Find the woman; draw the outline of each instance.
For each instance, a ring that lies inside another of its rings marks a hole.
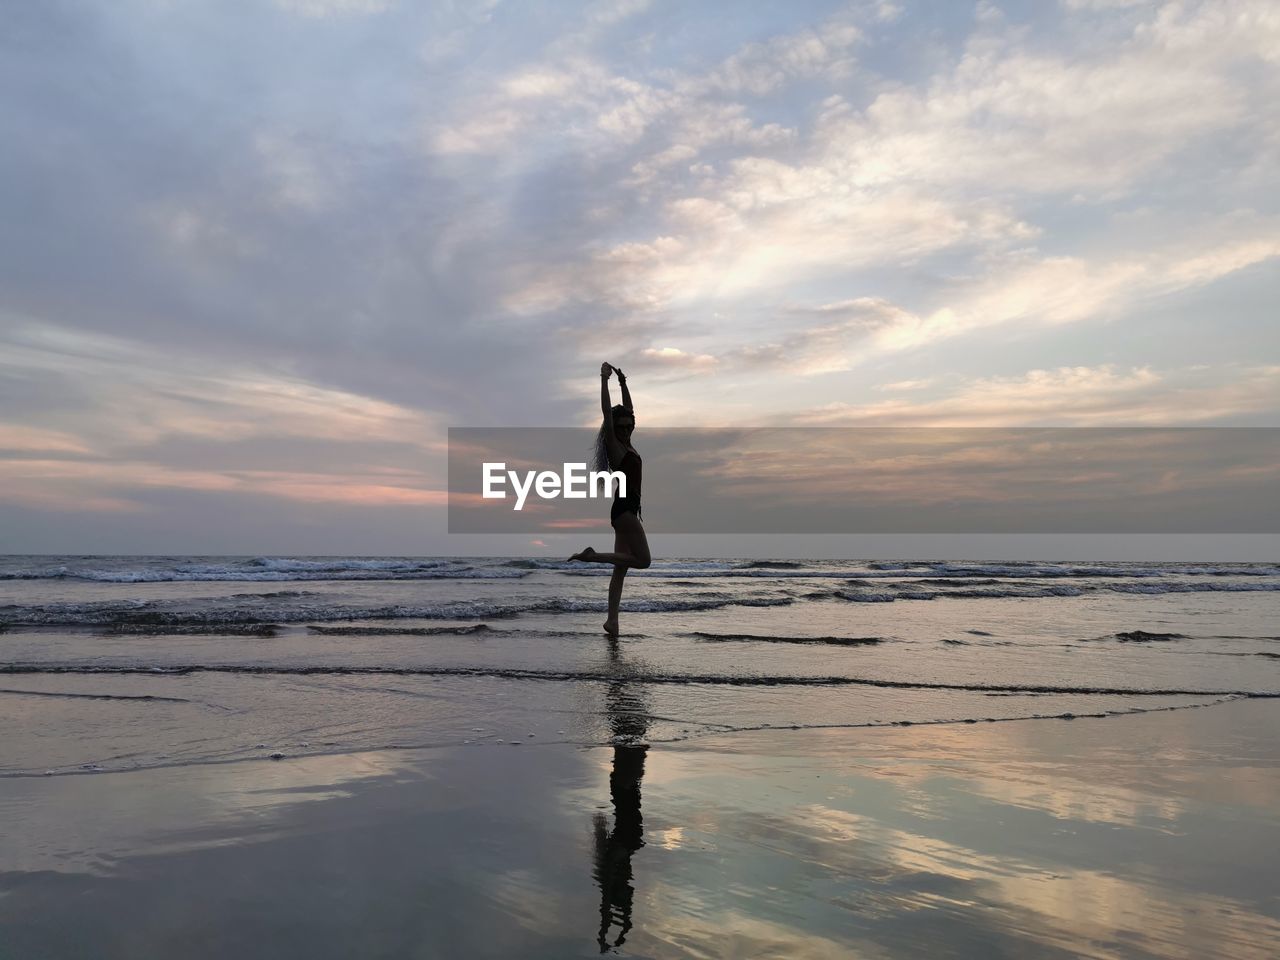
[[[571,561],[606,563],[614,565],[608,593],[608,617],[602,627],[611,636],[617,636],[619,607],[624,579],[629,568],[643,569],[650,566],[651,560],[645,532],[640,519],[640,502],[642,462],[631,443],[635,422],[631,398],[624,373],[606,362],[601,364],[601,402],[603,422],[597,441],[595,470],[620,470],[626,477],[626,497],[616,493],[611,511],[611,522],[615,532],[614,550],[610,553],[598,553],[591,546],[570,557]],[[617,373],[622,395],[622,405],[611,406],[608,377]]]

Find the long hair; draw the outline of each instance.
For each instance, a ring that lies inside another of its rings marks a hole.
[[[599,472],[608,472],[613,466],[609,463],[605,427],[603,420],[595,440],[592,464],[592,470]],[[610,415],[614,420],[621,414],[630,413],[624,405],[619,404],[612,407]]]

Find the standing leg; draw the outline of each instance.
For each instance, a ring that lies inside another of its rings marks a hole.
[[[606,633],[615,636],[619,633],[618,622],[620,601],[627,570],[627,566],[620,564],[614,566],[608,590],[608,615],[603,627]],[[614,553],[622,553],[626,547],[622,532],[615,530]]]
[[[623,512],[615,519],[615,541],[614,556],[625,558],[625,562],[615,564],[609,592],[609,617],[604,626],[605,631],[616,637],[618,626],[618,609],[626,573],[631,568],[645,569],[651,565],[650,553],[643,525],[635,513]]]
[[[620,600],[627,571],[627,566],[617,565],[614,569],[610,581],[608,596],[608,618],[603,626],[607,633],[617,636],[618,630],[618,621]]]

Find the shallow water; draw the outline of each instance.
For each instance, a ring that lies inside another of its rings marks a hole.
[[[623,606],[623,636],[612,644],[600,632],[608,568],[529,560],[434,558],[7,558],[0,564],[0,718],[9,734],[0,755],[0,776],[32,776],[429,745],[491,747],[547,741],[587,744],[669,742],[738,730],[1003,721],[1016,718],[1109,715],[1199,707],[1235,698],[1280,696],[1280,567],[1264,564],[666,561],[629,575]]]

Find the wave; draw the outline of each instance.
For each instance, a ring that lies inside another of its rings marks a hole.
[[[67,579],[119,583],[175,582],[264,582],[341,580],[347,581],[392,580],[501,579],[517,579],[527,574],[519,571],[468,568],[439,569],[435,568],[394,570],[354,569],[335,569],[329,570],[300,570],[292,571],[274,570],[252,571],[237,570],[157,571],[82,571],[67,575]]]
[[[229,595],[233,599],[251,599],[255,600],[268,599],[296,598],[307,596],[316,596],[321,594],[315,591],[291,590],[270,591],[246,593],[237,593]]]
[[[224,663],[149,664],[96,662],[91,664],[0,663],[0,675],[128,675],[183,676],[205,673],[293,676],[333,675],[486,677],[490,678],[560,682],[568,681],[670,685],[717,685],[739,687],[774,686],[830,687],[842,686],[913,690],[943,690],[1006,695],[1042,695],[1047,694],[1149,696],[1232,696],[1263,699],[1280,698],[1280,690],[1218,690],[1198,688],[1148,688],[1046,684],[990,684],[954,683],[842,676],[748,675],[669,673],[654,671],[539,670],[530,668],[317,664],[291,665]]]
[[[699,631],[693,631],[689,636],[708,641],[729,641],[766,642],[800,644],[825,644],[847,646],[872,645],[882,643],[884,638],[878,637],[798,636],[760,635],[750,634],[728,634]]]
[[[588,637],[597,640],[601,635],[599,631],[526,629],[509,629],[497,628],[484,623],[453,626],[421,627],[371,626],[332,626],[308,625],[307,630],[312,633],[324,636],[455,636],[494,635],[546,638],[559,637]],[[650,638],[647,634],[628,631],[627,638],[633,640]]]
[[[856,579],[876,581],[912,581],[914,575],[927,575],[916,581],[926,583],[935,580],[957,581],[1001,578],[995,582],[1065,579],[1082,580],[1160,579],[1168,576],[1280,578],[1280,566],[1200,568],[1184,566],[1114,567],[1063,566],[1044,564],[1019,568],[1003,564],[977,565],[939,564],[897,569],[853,569],[848,566],[747,566],[725,569],[669,571],[658,568],[632,572],[632,576],[661,579],[668,576],[719,578],[763,578]],[[580,575],[607,575],[609,570],[565,569]]]
[[[521,578],[536,572],[608,575],[609,569],[596,570],[553,558],[343,557],[70,557],[48,558],[16,556],[0,558],[0,580],[57,579],[126,583],[206,581],[404,580]],[[1202,578],[1280,578],[1280,565],[1261,563],[1085,563],[1014,561],[990,562],[942,561],[862,561],[680,559],[659,561],[647,570],[633,572],[640,577],[780,577],[896,579],[915,576],[953,579],[992,577],[1015,580],[1040,579],[1159,579],[1175,576]]]
[[[897,600],[933,600],[945,598],[1000,598],[1013,597],[1040,598],[1060,596],[1080,596],[1089,592],[1088,588],[1063,584],[1034,585],[1030,584],[1010,584],[998,586],[985,586],[959,587],[948,584],[946,589],[919,588],[926,585],[922,582],[908,582],[900,585],[880,583],[865,588],[856,581],[850,581],[847,585],[856,588],[852,590],[840,588],[831,591],[829,596],[854,602],[891,602]]]
[[[275,623],[223,624],[161,624],[114,622],[106,625],[111,633],[134,635],[203,635],[275,637],[282,627]]]
[[[996,576],[1008,578],[1137,578],[1161,577],[1166,575],[1195,576],[1246,576],[1269,577],[1280,576],[1280,566],[1272,564],[1247,563],[1231,564],[1146,563],[1124,564],[1055,563],[1029,561],[1009,561],[993,563],[963,563],[939,561],[874,561],[867,564],[870,569],[886,575],[901,575],[906,572],[919,571],[934,576]]]
[[[1280,590],[1280,583],[1233,583],[1227,582],[1217,583],[1213,582],[1195,583],[1174,582],[1162,584],[1110,584],[1093,588],[1101,592],[1106,592],[1156,595],[1169,593],[1258,592],[1272,592]]]
[[[177,703],[188,703],[193,702],[185,698],[154,695],[135,695],[92,693],[81,693],[54,691],[40,691],[4,688],[0,688],[0,694],[65,699],[83,699],[125,701],[143,701]]]
[[[1160,633],[1141,630],[1118,632],[1112,635],[1117,640],[1121,642],[1160,642],[1187,639],[1186,635],[1178,633]]]
[[[965,577],[957,576],[947,578],[926,578],[903,581],[909,584],[928,586],[943,586],[951,588],[959,584],[966,586],[981,586],[998,585],[1005,581],[992,578]]]
[[[1280,582],[1192,582],[1178,581],[1161,583],[1035,584],[1008,583],[997,586],[951,586],[946,589],[918,589],[925,581],[904,584],[880,583],[862,585],[858,580],[849,580],[846,585],[855,589],[837,588],[825,593],[815,593],[806,595],[815,599],[824,595],[853,602],[892,602],[898,600],[934,600],[942,598],[1028,598],[1075,597],[1099,593],[1115,593],[1155,595],[1175,593],[1240,592],[1280,592]]]
[[[435,569],[457,563],[452,560],[440,558],[414,559],[379,558],[337,558],[307,559],[280,557],[256,557],[248,561],[249,566],[284,572],[340,572],[357,569],[384,571],[413,571]]]
[[[455,635],[463,636],[487,633],[506,633],[511,631],[497,630],[484,622],[459,626],[413,627],[324,626],[311,624],[307,629],[312,633],[328,636],[392,636],[407,635],[422,636]]]
[[[1034,586],[1013,585],[1008,587],[999,587],[951,588],[937,591],[932,594],[911,591],[903,594],[910,599],[931,599],[935,597],[959,598],[982,597],[996,598],[1007,597],[1072,597],[1081,596],[1090,591],[1086,588],[1082,588],[1071,585],[1056,585]]]
[[[851,594],[840,591],[833,591],[827,594],[814,593],[806,595],[814,599],[824,596],[835,597],[856,602],[874,603],[879,602],[891,602],[903,598],[895,594],[870,592],[855,594]],[[922,597],[930,600],[931,597]]]
[[[698,575],[702,574],[719,575],[734,570],[735,562],[719,560],[658,559],[653,562],[653,566],[643,571],[631,571],[635,574],[661,575],[665,574],[682,575]],[[489,561],[495,566],[520,570],[589,573],[595,572],[592,565],[563,559],[543,558],[515,558],[498,562]],[[607,576],[611,571],[608,567],[602,567]]]
[[[337,580],[515,579],[526,576],[529,571],[491,566],[476,566],[465,561],[441,558],[412,559],[398,558],[319,558],[257,557],[246,559],[223,559],[205,562],[103,557],[77,562],[40,565],[0,570],[0,580],[25,580],[58,579],[111,583],[218,582],[259,582]]]
[[[294,623],[317,621],[421,619],[469,620],[514,617],[530,612],[607,612],[607,598],[583,599],[555,597],[522,601],[502,602],[467,600],[430,605],[391,605],[372,607],[304,605],[257,611],[250,609],[172,609],[173,601],[145,601],[32,604],[0,606],[0,628],[22,626],[81,626],[224,627],[228,625]],[[701,598],[646,599],[640,598],[623,599],[621,612],[692,612],[735,606],[760,607],[785,606],[795,602],[792,597],[736,597],[720,594]]]

